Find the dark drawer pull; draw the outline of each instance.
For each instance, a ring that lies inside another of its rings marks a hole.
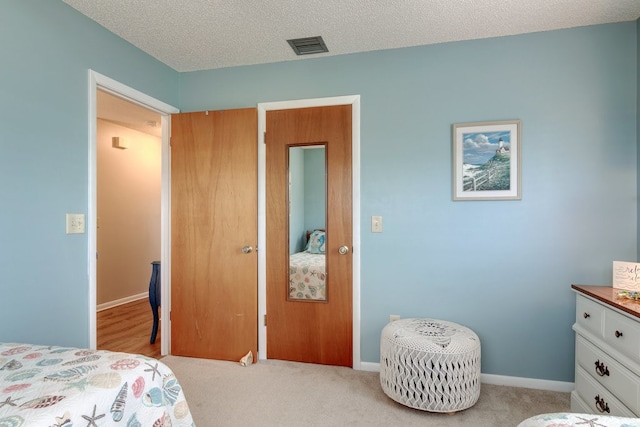
[[[586,312],[584,312],[583,317],[586,319],[590,317],[590,314]]]
[[[607,403],[597,395],[595,397],[596,407],[602,414],[603,412],[610,413],[610,410]]]
[[[598,360],[595,362],[596,372],[599,376],[609,376],[610,374],[608,368],[604,365],[603,361],[602,363]]]
[[[619,338],[623,336],[623,333],[617,330],[615,332],[615,337],[618,338]]]

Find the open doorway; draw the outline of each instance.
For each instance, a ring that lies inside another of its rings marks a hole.
[[[97,103],[96,150],[97,156],[97,208],[96,212],[97,244],[96,286],[97,310],[97,349],[140,354],[150,357],[159,357],[161,353],[161,337],[152,333],[154,322],[149,295],[150,277],[160,261],[161,247],[161,137],[160,114],[102,90],[97,90]]]
[[[160,342],[160,354],[164,355],[169,353],[170,343],[169,319],[170,297],[170,267],[169,166],[169,137],[170,115],[179,112],[178,109],[91,70],[89,74],[89,206],[87,220],[88,242],[89,298],[89,339],[91,348],[97,348],[97,315],[98,307],[103,308],[109,305],[102,300],[98,304],[98,261],[100,254],[98,250],[98,227],[106,227],[106,222],[99,221],[98,198],[98,132],[99,122],[112,129],[116,128],[122,132],[136,132],[143,135],[140,129],[134,130],[123,124],[130,119],[118,119],[113,116],[109,117],[101,110],[99,119],[98,108],[98,98],[112,100],[124,110],[138,106],[138,112],[144,116],[152,114],[150,121],[156,121],[155,126],[160,128],[160,200],[159,239],[160,243],[159,258],[149,261],[140,271],[146,270],[147,274],[139,273],[141,277],[135,280],[141,288],[130,292],[130,295],[117,297],[111,302],[117,304],[137,299],[148,309],[148,318],[153,318],[148,297],[148,289],[152,268],[151,261],[160,261],[160,271],[162,279],[160,289],[161,301],[160,318],[160,330],[157,338]],[[107,135],[108,149],[129,151],[122,147],[133,142],[125,137],[114,140],[115,135]],[[115,216],[125,211],[123,206],[117,204],[113,207],[115,212],[108,215]],[[152,330],[148,328],[146,342],[149,343]],[[150,127],[145,117],[141,127]],[[121,231],[126,228],[121,224],[114,229]]]

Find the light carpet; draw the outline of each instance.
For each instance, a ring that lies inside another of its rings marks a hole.
[[[464,426],[485,427],[513,427],[528,417],[541,413],[570,411],[570,394],[566,393],[483,384],[478,402],[471,408],[451,415],[425,412],[400,405],[386,396],[381,389],[378,373],[353,370],[349,368],[270,360],[243,367],[239,363],[171,356],[160,359],[173,370],[182,386],[197,427],[222,426],[423,426],[446,427]]]

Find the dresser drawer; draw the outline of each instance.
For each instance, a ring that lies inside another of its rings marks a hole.
[[[629,357],[636,362],[640,362],[640,324],[621,314],[608,309],[605,315],[604,334],[605,342],[613,348],[623,354]]]
[[[576,306],[576,323],[594,334],[599,338],[603,337],[604,322],[605,316],[605,309],[603,306],[580,295],[577,295]]]
[[[576,363],[580,366],[594,379],[614,395],[631,410],[640,414],[640,378],[636,376],[600,349],[589,342],[582,336],[576,334]]]
[[[576,392],[585,403],[589,406],[590,412],[597,414],[631,417],[637,416],[632,412],[610,393],[607,389],[592,378],[579,364],[576,368],[575,382]],[[596,396],[598,399],[598,403],[596,403]]]

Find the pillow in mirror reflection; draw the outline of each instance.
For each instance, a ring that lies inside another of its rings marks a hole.
[[[305,252],[316,254],[325,254],[325,231],[315,230],[310,236],[307,244],[305,248]]]

